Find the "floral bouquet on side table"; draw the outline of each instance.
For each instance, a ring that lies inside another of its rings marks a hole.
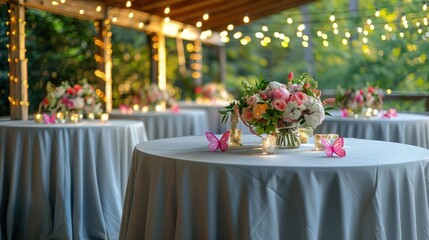
[[[60,86],[56,87],[50,82],[47,83],[47,95],[42,101],[39,106],[39,113],[46,112],[53,114],[60,113],[61,117],[66,120],[72,112],[79,113],[80,119],[84,116],[82,115],[91,113],[97,116],[102,113],[102,108],[101,103],[98,96],[95,91],[94,87],[92,86],[84,80],[80,84],[70,85],[68,81],[63,81]]]
[[[170,93],[166,90],[161,90],[156,83],[151,83],[153,84],[147,85],[140,90],[137,95],[130,96],[130,103],[132,104],[132,108],[136,111],[141,109],[143,112],[150,111],[165,111],[166,108],[170,108],[175,111],[178,110],[177,106],[178,106],[176,101]],[[127,107],[123,104],[122,107],[124,109]]]
[[[336,98],[337,106],[341,109],[341,113],[343,117],[355,117],[353,118],[364,117],[368,118],[370,117],[374,117],[381,113],[383,102],[382,100],[383,96],[377,85],[376,86],[369,85],[363,88],[357,89],[352,88],[344,90],[343,88],[339,87],[337,89]]]
[[[233,98],[231,94],[229,94],[225,87],[222,84],[218,83],[207,83],[202,86],[201,93],[201,98],[203,102],[217,103],[221,103],[222,104],[226,102],[230,102]]]
[[[225,111],[220,111],[223,116],[222,121],[225,122],[228,118],[228,113],[235,112],[249,129],[253,133],[260,136],[261,134],[274,135],[277,137],[277,146],[280,148],[296,148],[300,146],[297,129],[299,127],[315,128],[321,124],[330,107],[325,108],[325,105],[334,105],[335,99],[331,98],[321,102],[321,91],[317,88],[318,84],[309,73],[304,73],[297,79],[294,78],[293,73],[290,72],[287,83],[274,82],[269,82],[263,79],[254,86],[245,81],[241,82],[244,93],[242,97],[239,101],[234,101],[227,106]]]

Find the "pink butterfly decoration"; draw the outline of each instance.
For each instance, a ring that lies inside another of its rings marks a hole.
[[[346,118],[348,117],[348,113],[347,109],[342,109],[340,110],[341,112],[341,117]]]
[[[222,136],[220,140],[212,133],[210,132],[205,132],[206,137],[210,143],[209,142],[208,148],[213,152],[220,148],[222,152],[225,152],[228,148],[228,144],[227,142],[229,138],[230,134],[229,130],[228,132],[227,130]]]
[[[397,114],[396,109],[392,108],[390,108],[384,113],[383,118],[388,118],[397,117]]]
[[[47,115],[49,114],[44,113],[43,116],[43,120],[45,124],[55,123],[55,114],[52,114],[52,116]]]
[[[342,149],[344,145],[344,138],[342,137],[337,138],[332,145],[329,142],[329,141],[322,137],[321,140],[322,143],[325,147],[325,152],[328,157],[332,157],[334,153],[340,157],[345,157],[346,155],[346,153],[344,149]]]

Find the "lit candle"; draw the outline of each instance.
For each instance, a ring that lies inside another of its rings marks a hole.
[[[262,153],[265,154],[274,154],[276,147],[276,137],[270,135],[266,137],[262,137]]]
[[[79,114],[77,113],[72,113],[70,116],[70,121],[73,123],[78,123],[79,121]]]
[[[102,113],[100,119],[102,122],[105,122],[109,120],[109,114],[107,113]]]
[[[230,143],[230,145],[235,146],[242,146],[241,140],[242,134],[242,133],[241,129],[236,129],[232,130],[231,128],[230,132],[231,134],[229,139]]]
[[[34,115],[34,119],[36,123],[42,123],[43,121],[43,115],[39,113],[38,113]]]
[[[65,121],[64,114],[62,112],[58,112],[57,114],[56,112],[56,121],[59,123],[65,123]]]
[[[88,113],[88,116],[87,116],[90,121],[91,119],[91,121],[95,119],[95,117],[94,113]]]
[[[142,108],[142,112],[148,112],[149,108],[148,106],[143,106]]]

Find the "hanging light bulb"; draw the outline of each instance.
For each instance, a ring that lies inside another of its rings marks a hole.
[[[423,11],[426,11],[427,9],[427,4],[425,1],[423,4],[422,10],[423,8]]]
[[[287,17],[287,22],[288,24],[292,24],[293,22],[293,20],[291,16],[289,15],[288,19]]]
[[[133,11],[130,11],[128,15],[129,18],[133,18],[134,14]]]
[[[375,16],[378,17],[380,16],[380,12],[378,8],[377,8],[375,12]]]
[[[164,10],[164,14],[169,14],[171,10],[169,4]]]
[[[168,16],[164,18],[164,22],[167,23],[169,23],[171,19],[170,20],[170,16],[169,18]]]
[[[245,23],[249,23],[250,21],[250,19],[248,15],[246,14],[243,18],[243,22]]]
[[[84,9],[80,9],[79,14],[83,15],[85,13]]]
[[[367,24],[370,25],[371,25],[372,21],[369,17],[367,20]]]
[[[330,21],[334,22],[335,20],[336,19],[334,14],[332,13],[329,19],[330,19]]]
[[[202,26],[202,22],[200,21],[199,20],[196,24],[197,29],[198,28],[201,28]]]
[[[227,30],[232,31],[234,29],[234,25],[233,24],[229,24],[227,27]]]
[[[144,27],[144,22],[140,21],[138,25],[138,26],[140,29]]]
[[[127,1],[126,3],[126,7],[129,8],[130,8],[132,4],[131,5],[131,1]]]
[[[55,1],[51,1],[51,3],[53,6],[57,6],[58,4],[58,2],[54,0]]]
[[[202,20],[206,20],[205,21],[209,19],[209,15],[206,11],[206,14],[205,12],[202,18],[204,19]]]
[[[99,4],[96,8],[96,11],[99,12],[101,11],[101,6]]]

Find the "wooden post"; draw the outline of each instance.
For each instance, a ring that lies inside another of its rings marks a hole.
[[[95,44],[97,47],[97,54],[95,55],[95,59],[97,63],[97,70],[94,72],[98,80],[98,87],[97,91],[98,95],[104,99],[104,107],[106,112],[111,112],[112,110],[112,56],[111,36],[110,27],[110,20],[106,18],[104,19],[93,22],[97,31],[98,35],[95,39]]]
[[[191,67],[193,71],[192,76],[194,80],[195,86],[202,86],[203,83],[202,74],[203,54],[202,45],[201,41],[197,40],[194,43],[194,51],[191,55],[191,59],[193,63],[192,62]]]
[[[226,80],[226,51],[224,46],[218,46],[217,49],[218,54],[219,70],[219,80],[221,84],[224,84]]]
[[[24,0],[18,0],[8,4],[9,22],[9,30],[8,34],[9,38],[8,52],[9,56],[8,60],[10,69],[9,75],[10,83],[10,94],[9,98],[11,115],[11,120],[28,120],[28,108],[29,104],[28,99],[28,81],[27,64],[28,60],[25,56],[26,49],[25,48],[25,15]]]
[[[161,90],[166,90],[166,84],[167,86],[166,79],[166,49],[165,36],[161,33],[159,33],[158,36],[158,57],[159,55],[158,64],[158,85]]]
[[[159,68],[158,61],[159,57],[158,52],[158,35],[154,33],[148,35],[149,44],[150,52],[150,75],[151,83],[157,83],[158,79],[158,66]]]

